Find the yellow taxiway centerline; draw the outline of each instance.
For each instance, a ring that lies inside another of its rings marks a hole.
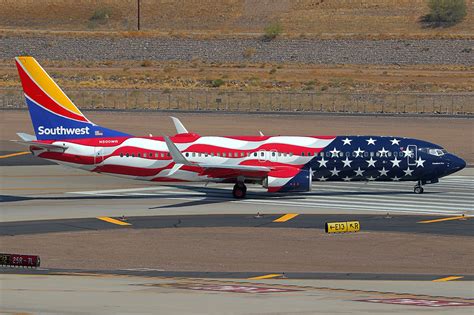
[[[285,222],[290,220],[294,218],[300,214],[290,213],[290,214],[286,214],[280,217],[273,221],[274,222]]]
[[[28,151],[22,151],[24,152],[20,152],[4,155],[0,156],[0,159],[8,158],[12,157],[17,156],[28,154],[30,154],[30,152]]]
[[[247,278],[250,280],[254,280],[269,279],[279,277],[283,275],[284,274],[266,274],[268,275],[264,275],[255,277]]]
[[[428,223],[433,223],[446,221],[455,220],[466,219],[466,217],[464,216],[458,216],[454,217],[450,217],[437,219],[431,220],[420,221],[416,223],[419,223],[425,224]]]
[[[114,224],[124,226],[132,225],[131,224],[126,222],[115,219],[108,217],[97,217],[97,219]]]
[[[435,282],[443,282],[448,281],[455,280],[463,278],[463,276],[451,276],[447,277],[433,280],[431,281]]]

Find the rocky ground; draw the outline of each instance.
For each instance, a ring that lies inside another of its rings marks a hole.
[[[474,65],[473,40],[334,40],[302,39],[278,39],[271,41],[265,41],[261,39],[199,39],[152,37],[79,37],[38,35],[33,37],[9,35],[0,38],[0,59],[10,59],[19,55],[32,55],[39,59],[62,60],[141,60],[164,61],[174,60],[179,61],[203,60],[209,62],[261,62],[321,64],[369,64],[376,65],[409,64],[413,65],[426,64]]]

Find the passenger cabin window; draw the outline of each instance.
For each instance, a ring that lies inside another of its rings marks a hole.
[[[120,157],[123,157],[124,156],[123,153],[120,153]]]

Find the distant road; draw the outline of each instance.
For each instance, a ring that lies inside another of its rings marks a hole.
[[[289,62],[323,64],[376,64],[380,65],[401,64],[448,64],[472,66],[474,62],[472,48],[474,44],[473,40],[353,40],[279,39],[271,41],[264,41],[260,39],[197,39],[130,37],[103,37],[37,36],[6,36],[0,39],[0,59],[8,59],[20,55],[32,55],[39,59],[60,60],[148,60],[163,61],[172,60],[187,61],[195,59],[211,62]],[[252,57],[246,58],[244,52],[250,48],[256,50]]]

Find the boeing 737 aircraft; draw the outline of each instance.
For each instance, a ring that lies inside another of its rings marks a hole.
[[[378,136],[264,136],[203,136],[188,132],[179,120],[172,117],[178,133],[172,137],[138,137],[99,126],[87,119],[33,57],[16,57],[16,63],[36,136],[18,133],[22,140],[18,142],[28,145],[33,155],[75,168],[93,172],[155,182],[204,182],[235,183],[232,194],[236,198],[245,198],[247,189],[245,183],[259,183],[270,192],[305,192],[311,190],[312,181],[415,181],[414,193],[422,193],[424,184],[435,183],[442,177],[460,170],[466,165],[463,160],[435,144],[411,138]]]

